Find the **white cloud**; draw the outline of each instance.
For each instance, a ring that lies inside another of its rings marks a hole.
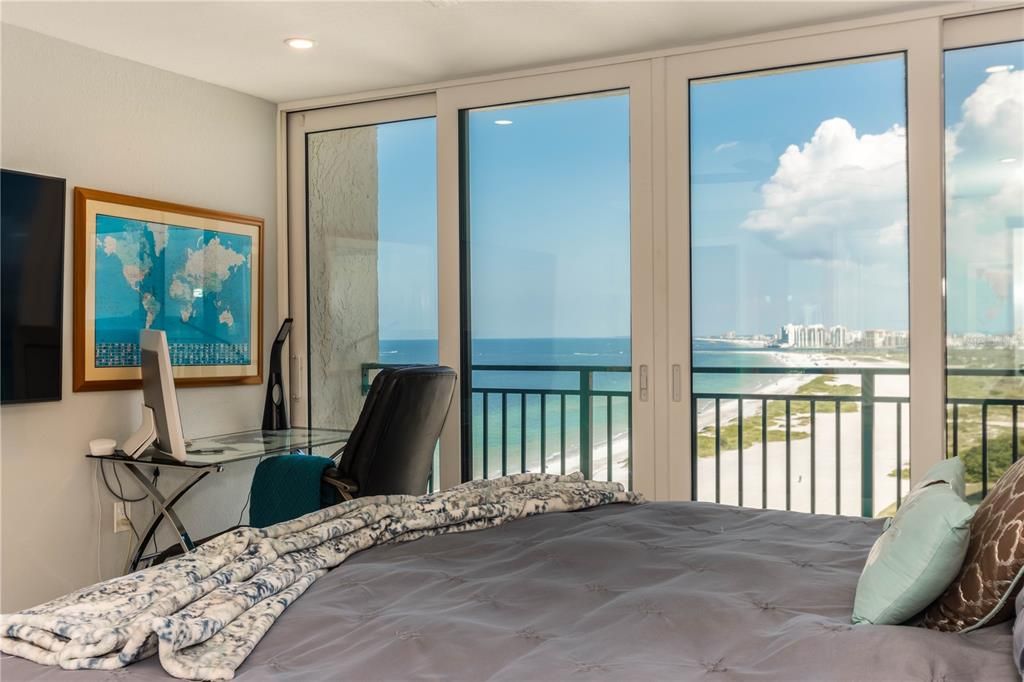
[[[1024,168],[1020,157],[1024,156],[1024,70],[990,74],[961,104],[961,121],[946,130],[946,190],[948,203],[947,224],[947,252],[967,266],[967,271],[988,284],[995,295],[1001,299],[1009,295],[1009,289],[1002,281],[1012,268],[1009,224],[1024,219]],[[1007,157],[1017,157],[1014,163],[1001,163]]]
[[[1024,71],[996,72],[988,76],[964,102],[962,108],[964,118],[961,133],[973,129],[984,131],[984,137],[1006,149],[1019,149],[1024,141]]]
[[[829,261],[845,260],[869,264],[877,261],[882,250],[893,256],[893,245],[901,240],[906,228],[906,129],[896,125],[882,133],[859,135],[849,121],[837,117],[821,122],[811,139],[802,145],[790,145],[779,158],[776,172],[761,189],[762,207],[749,212],[741,227],[757,233],[792,257]]]
[[[878,235],[879,243],[886,246],[897,245],[902,245],[906,243],[908,234],[908,226],[906,220],[897,220],[888,226],[880,230]]]
[[[716,146],[713,151],[716,153],[738,146],[739,142],[737,141],[731,141],[723,143]]]

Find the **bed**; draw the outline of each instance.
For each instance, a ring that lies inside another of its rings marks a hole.
[[[803,680],[836,679],[1019,680],[1011,652],[1011,626],[1007,623],[964,634],[949,634],[911,627],[850,625],[856,583],[869,548],[882,529],[880,520],[755,510],[703,503],[651,503],[637,506],[617,504],[582,511],[536,516],[484,531],[425,538],[407,544],[376,547],[356,555],[315,583],[302,598],[288,608],[237,672],[239,680],[436,679],[620,679],[627,678]],[[0,668],[3,680],[171,679],[153,658],[115,672],[63,671],[4,655]]]

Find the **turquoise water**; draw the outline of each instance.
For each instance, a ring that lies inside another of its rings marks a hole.
[[[473,365],[520,365],[630,368],[630,338],[476,339],[472,345]],[[525,423],[525,459],[528,470],[540,470],[541,452],[545,453],[549,470],[561,470],[562,434],[562,405],[558,395],[548,395],[542,433],[541,395],[531,394],[525,397],[525,421],[523,397],[509,393],[505,399],[504,457],[508,463],[508,471],[519,471],[523,460],[523,428]],[[580,384],[580,373],[576,371],[478,371],[473,372],[473,388],[481,389],[576,390]],[[693,361],[697,367],[720,366],[761,367],[780,365],[776,354],[721,342],[695,341]],[[435,363],[437,359],[437,342],[430,340],[381,340],[379,361],[390,364]],[[700,392],[754,391],[778,379],[770,375],[696,375],[694,389]],[[487,472],[491,477],[501,471],[502,454],[502,393],[489,393],[487,411]],[[593,396],[591,408],[591,448],[603,447],[596,455],[592,470],[604,470],[607,457],[608,429],[608,396]],[[565,448],[566,470],[571,471],[579,467],[580,433],[580,400],[574,395],[565,397]],[[483,474],[485,452],[483,395],[475,393],[473,407],[474,475]],[[628,371],[608,371],[593,373],[593,389],[600,391],[630,392],[632,374]],[[611,397],[611,441],[628,435],[629,397],[624,395]],[[626,456],[620,453],[614,456],[613,467]]]

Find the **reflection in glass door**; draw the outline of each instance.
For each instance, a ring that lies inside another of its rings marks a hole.
[[[760,507],[872,516],[893,510],[906,490],[909,471],[907,172],[905,66],[902,54],[691,81],[689,86],[692,361],[692,480],[696,499]]]
[[[314,425],[351,426],[356,422],[369,382],[382,365],[438,363],[437,324],[436,136],[434,118],[418,119],[306,133],[306,143],[309,423]],[[435,486],[439,467],[434,463]]]
[[[591,478],[631,484],[630,171],[629,94],[622,91],[463,111],[462,122],[467,279],[462,285],[469,302],[463,376],[469,376],[471,400],[466,402],[473,478],[486,478],[519,471],[569,472],[579,470]]]
[[[966,466],[968,495],[977,502],[1010,465],[1024,453],[1024,435],[1021,431],[1021,408],[1024,404],[1024,183],[1024,41],[947,50],[944,63],[946,175],[947,455],[961,456]]]

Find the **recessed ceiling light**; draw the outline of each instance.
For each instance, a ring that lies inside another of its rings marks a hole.
[[[292,48],[302,50],[311,49],[316,45],[316,41],[306,38],[295,37],[284,40],[285,44]]]
[[[496,125],[505,126],[514,124],[512,120],[504,119],[499,119],[494,121],[495,126]]]
[[[1010,64],[1005,64],[1001,65],[996,65],[990,66],[985,69],[986,72],[991,74],[994,73],[1005,72],[1010,71],[1014,69],[1014,65]]]
[[[1018,158],[1014,157],[1008,157],[1000,159],[1000,163],[1006,164],[1010,164],[1016,162]]]

